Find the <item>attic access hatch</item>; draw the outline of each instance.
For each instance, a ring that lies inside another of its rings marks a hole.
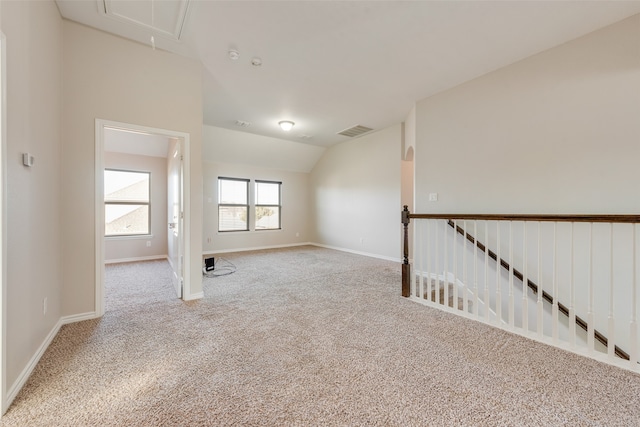
[[[176,41],[180,40],[186,19],[188,7],[190,0],[142,0],[128,1],[106,0],[97,0],[99,12],[110,18],[126,23],[134,25],[148,30],[152,30],[155,34],[165,36]]]

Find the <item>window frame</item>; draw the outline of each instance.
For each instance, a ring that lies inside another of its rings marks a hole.
[[[257,212],[255,212],[259,207],[270,208],[278,208],[278,228],[257,228],[256,224],[254,224],[254,231],[263,231],[278,230],[282,230],[282,181],[262,180],[254,179],[254,213],[257,222]],[[268,204],[258,204],[258,193],[257,188],[259,183],[268,184],[278,184],[278,205]]]
[[[105,215],[107,205],[146,205],[148,210],[147,215],[147,233],[114,234],[107,234],[106,227],[106,214],[105,217],[105,225],[104,238],[117,238],[148,237],[152,235],[152,225],[151,221],[152,219],[151,208],[152,180],[151,171],[146,171],[127,169],[113,168],[105,167],[103,173],[109,171],[142,174],[146,174],[148,177],[148,201],[113,200],[107,201],[106,198],[107,194],[103,194]],[[103,178],[106,182],[106,178]]]
[[[251,211],[250,207],[250,193],[249,195],[250,187],[250,179],[242,178],[237,178],[221,176],[218,176],[217,181],[218,203],[218,223],[217,228],[219,233],[242,232],[250,231],[250,215]],[[220,207],[245,207],[247,213],[246,224],[246,228],[242,229],[222,230],[220,228],[221,222]],[[221,196],[221,181],[229,181],[246,182],[246,204],[238,204],[222,203],[220,202]]]

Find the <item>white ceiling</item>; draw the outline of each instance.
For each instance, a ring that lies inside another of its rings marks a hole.
[[[303,1],[214,1],[160,0],[116,1],[118,16],[109,15],[106,0],[56,0],[63,17],[150,45],[152,35],[156,47],[200,60],[204,67],[204,124],[315,145],[326,146],[349,139],[336,133],[358,124],[378,130],[403,121],[417,101],[640,12],[640,1]],[[292,120],[297,124],[290,133],[281,132],[276,123],[281,120]],[[232,48],[241,54],[234,62],[226,54]],[[258,56],[262,61],[262,67],[251,66],[251,58]],[[251,126],[241,128],[236,125],[237,120],[249,122]],[[124,19],[128,14],[136,21]]]

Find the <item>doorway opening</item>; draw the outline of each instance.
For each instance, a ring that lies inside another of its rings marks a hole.
[[[189,134],[162,129],[98,119],[96,123],[96,151],[95,168],[96,197],[95,206],[96,212],[95,235],[96,242],[95,267],[96,274],[95,309],[96,318],[105,313],[105,263],[161,259],[167,259],[173,271],[173,287],[178,298],[188,299],[190,295],[190,284],[189,269],[184,267],[184,260],[189,260]],[[106,191],[105,184],[114,184],[116,189]],[[105,176],[105,169],[109,169],[110,174]],[[119,182],[121,176],[125,181]]]

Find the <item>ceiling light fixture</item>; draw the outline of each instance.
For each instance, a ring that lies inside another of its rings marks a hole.
[[[256,67],[260,67],[262,65],[262,61],[261,58],[257,57],[255,57],[251,59],[251,64]]]
[[[232,49],[228,51],[228,56],[230,59],[235,61],[236,60],[239,58],[240,54],[237,50],[233,49]]]
[[[292,121],[281,121],[278,123],[282,130],[285,131],[290,131],[293,127],[296,124]]]

